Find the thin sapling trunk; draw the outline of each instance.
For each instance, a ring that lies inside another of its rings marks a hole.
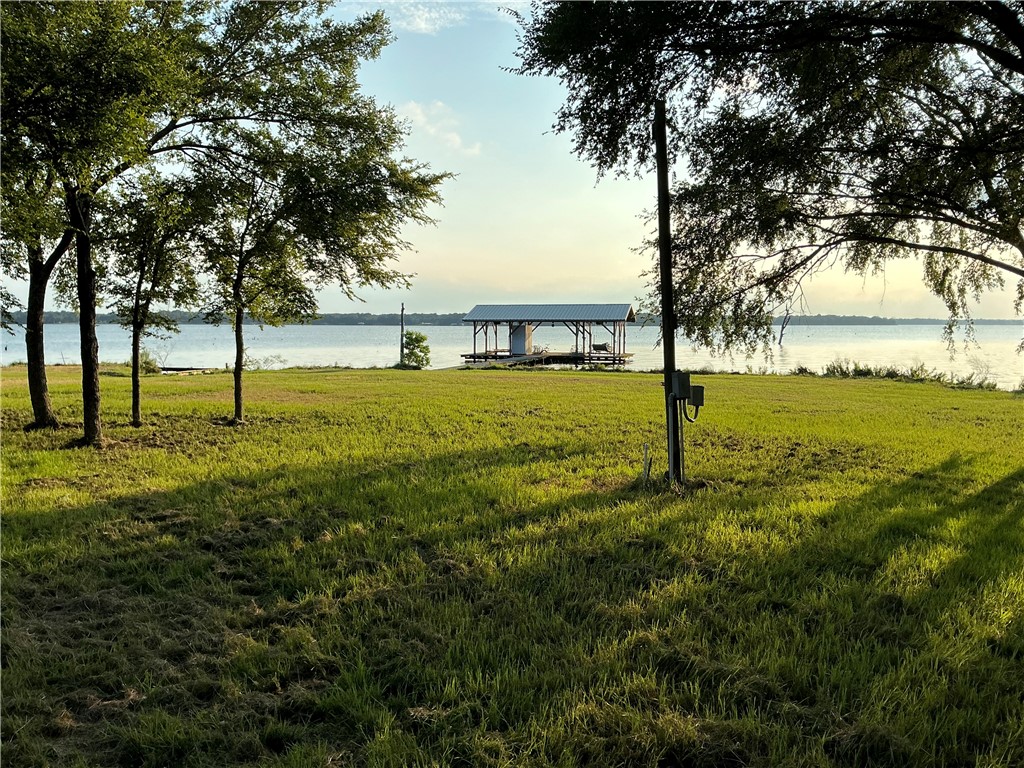
[[[132,331],[132,354],[131,367],[132,411],[131,426],[136,427],[142,427],[141,412],[141,385],[140,378],[141,344],[143,329],[141,325],[133,322]]]
[[[237,296],[234,319],[235,352],[234,377],[234,414],[232,420],[233,425],[243,423],[243,397],[242,380],[244,364],[244,350],[243,327],[244,311],[241,305],[241,297]]]

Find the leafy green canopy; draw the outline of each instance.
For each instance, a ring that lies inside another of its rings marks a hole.
[[[22,279],[28,270],[45,283],[70,244],[73,229],[69,227],[66,192],[82,190],[87,196],[107,182],[116,171],[145,161],[154,116],[186,86],[188,77],[180,59],[182,33],[187,26],[182,4],[143,5],[123,2],[52,3],[28,2],[0,5],[0,46],[4,52],[0,74],[3,104],[0,113],[0,199],[4,224],[0,262],[5,274]],[[17,306],[12,295],[3,303]]]
[[[193,189],[182,180],[169,180],[152,172],[135,177],[119,187],[118,196],[100,209],[99,226],[106,234],[102,246],[107,260],[101,291],[113,300],[110,304],[123,326],[144,335],[155,335],[162,331],[177,331],[177,320],[160,308],[168,306],[184,307],[194,305],[199,299],[198,267],[193,254],[198,226]]]
[[[375,58],[391,38],[385,15],[378,12],[344,24],[327,19],[328,2],[221,3],[202,1],[149,4],[136,2],[4,4],[3,10],[3,126],[4,212],[20,225],[5,232],[5,271],[15,275],[24,243],[57,238],[68,225],[64,208],[67,194],[90,199],[105,191],[118,197],[121,180],[153,167],[168,175],[224,173],[289,185],[291,210],[315,199],[322,207],[318,232],[313,217],[305,216],[303,236],[320,241],[318,255],[307,250],[309,273],[318,280],[339,282],[347,292],[360,283],[389,284],[404,279],[389,263],[406,247],[397,232],[408,217],[428,221],[422,206],[437,199],[435,189],[446,175],[426,173],[426,166],[400,157],[404,132],[394,112],[361,93],[356,75],[360,61]],[[386,205],[422,193],[422,205]],[[106,235],[99,220],[90,233],[98,243]]]
[[[771,316],[788,313],[802,301],[802,282],[815,272],[838,264],[861,274],[882,270],[889,259],[923,257],[925,284],[946,302],[951,323],[969,315],[969,302],[1010,275],[1024,279],[1024,131],[1024,7],[1023,3],[722,3],[534,4],[532,18],[520,17],[520,74],[558,76],[569,89],[554,129],[575,134],[575,150],[604,173],[648,170],[654,161],[650,127],[655,99],[667,99],[677,176],[672,201],[678,327],[697,342],[715,348],[752,347],[771,338]],[[1024,301],[1024,282],[1017,286],[1016,311]]]
[[[397,142],[400,136],[396,125],[389,121],[379,126],[379,116],[369,112],[360,124],[365,136],[351,136],[352,152],[340,155],[329,146],[292,148],[269,134],[263,136],[261,146],[244,169],[215,163],[196,170],[200,183],[196,193],[198,216],[204,221],[197,234],[207,274],[212,278],[209,316],[232,316],[239,309],[262,325],[311,320],[316,310],[315,287],[333,281],[351,297],[359,286],[373,283],[386,285],[406,281],[406,277],[388,266],[388,260],[407,245],[400,237],[400,228],[406,221],[430,222],[425,206],[439,200],[436,188],[446,175],[421,173],[421,167],[394,160],[376,145],[383,128],[394,132],[388,141]]]
[[[197,34],[196,22],[186,17],[196,7],[173,3],[146,6],[140,3],[119,2],[51,3],[33,2],[9,4],[3,8],[2,42],[4,51],[2,136],[5,181],[20,176],[41,179],[47,176],[88,187],[97,180],[103,183],[117,169],[140,162],[146,157],[155,117],[173,99],[188,88],[191,75],[184,67],[182,44],[185,36]]]

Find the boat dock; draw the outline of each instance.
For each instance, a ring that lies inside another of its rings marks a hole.
[[[627,364],[633,356],[626,351],[626,325],[635,321],[635,312],[631,304],[553,304],[521,305],[477,305],[463,318],[463,322],[473,324],[473,351],[461,354],[468,367],[502,366],[589,365],[622,366]],[[574,345],[567,351],[552,351],[533,343],[533,332],[544,326],[563,327],[573,334]]]

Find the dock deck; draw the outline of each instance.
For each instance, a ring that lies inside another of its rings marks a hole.
[[[462,354],[466,367],[484,367],[490,365],[515,366],[582,365],[624,366],[633,358],[632,353],[557,351],[547,351],[523,355],[514,355],[508,352],[491,350],[487,352],[467,353]]]

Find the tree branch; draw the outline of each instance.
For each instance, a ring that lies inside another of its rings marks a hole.
[[[51,253],[43,263],[43,272],[47,280],[60,259],[69,249],[74,239],[75,231],[69,228],[65,230],[60,240]]]
[[[845,238],[849,242],[865,242],[894,245],[914,250],[922,250],[931,252],[955,254],[1011,273],[1024,279],[1024,267],[1019,267],[1008,262],[1002,261],[968,250],[951,246],[944,246],[920,243],[882,236],[855,236]]]

